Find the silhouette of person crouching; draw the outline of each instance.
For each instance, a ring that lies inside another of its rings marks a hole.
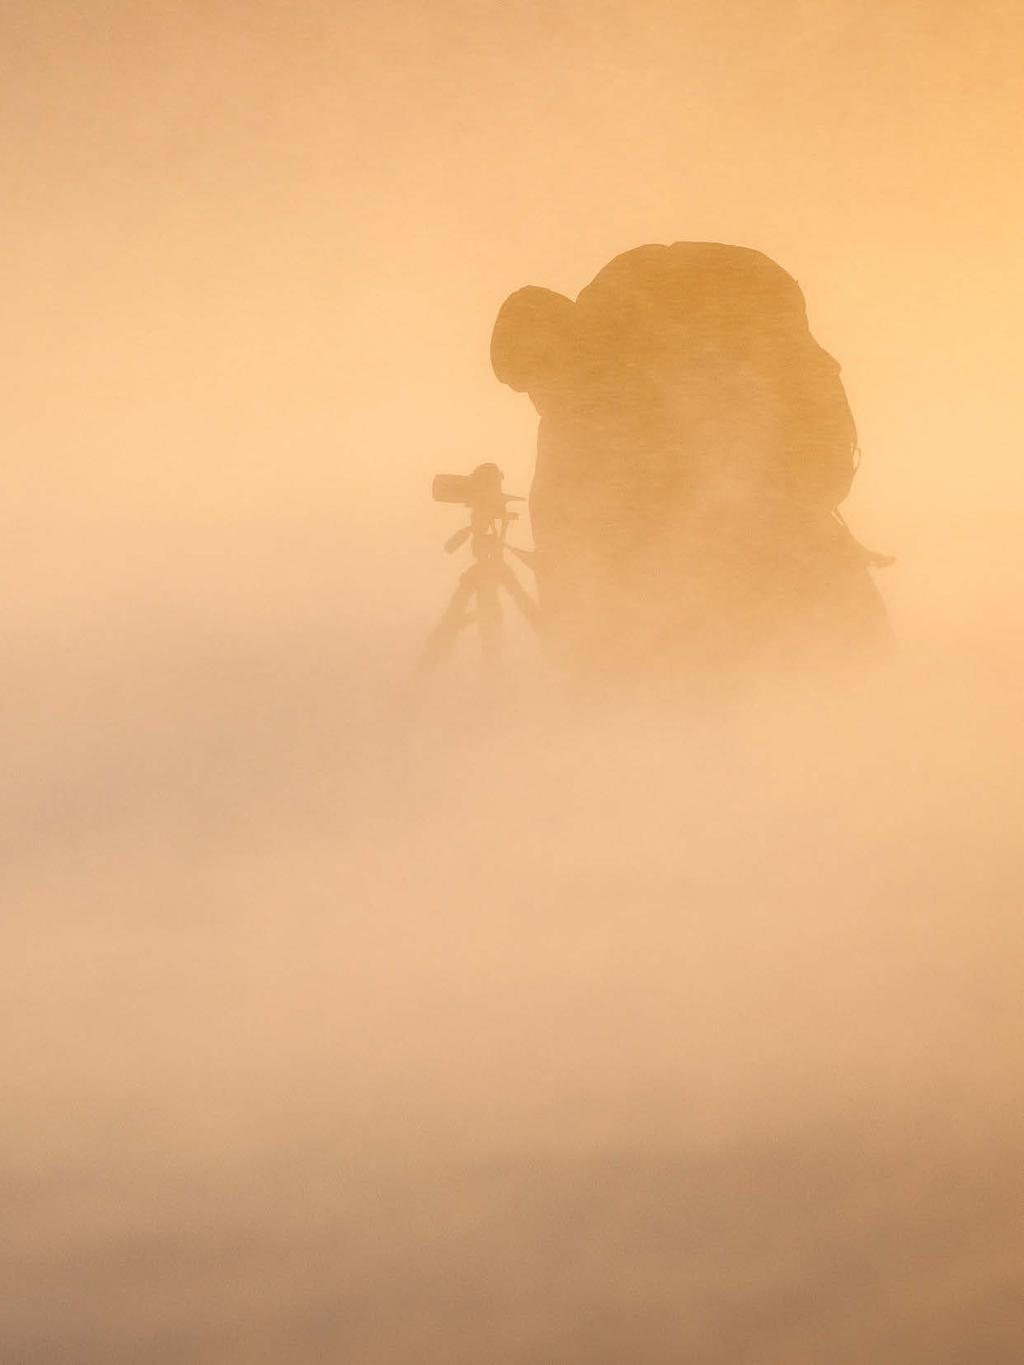
[[[681,665],[738,668],[771,660],[876,650],[889,636],[884,608],[868,570],[873,558],[853,539],[837,512],[855,473],[857,436],[837,364],[812,338],[798,283],[765,255],[750,249],[709,242],[640,246],[613,259],[574,301],[534,285],[511,294],[498,313],[490,352],[498,379],[531,397],[540,416],[536,470],[530,497],[539,593],[551,648],[575,668],[645,673]]]

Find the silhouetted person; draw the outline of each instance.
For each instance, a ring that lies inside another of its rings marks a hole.
[[[518,290],[502,306],[493,331],[492,359],[497,378],[531,397],[540,415],[537,465],[530,499],[540,597],[552,646],[574,665],[645,672],[680,663],[735,667],[812,650],[873,648],[887,637],[884,608],[866,567],[870,559],[834,513],[849,491],[856,464],[856,432],[836,362],[812,339],[798,283],[761,253],[733,245],[686,243],[643,246],[614,258],[575,300],[536,286]]]

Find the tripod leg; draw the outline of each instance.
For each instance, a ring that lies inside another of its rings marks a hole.
[[[477,588],[478,566],[472,565],[461,577],[445,611],[437,625],[429,635],[419,660],[419,667],[422,671],[432,666],[453,649],[459,633],[469,622],[468,607]]]
[[[497,670],[501,661],[501,636],[502,616],[501,605],[498,590],[498,580],[494,577],[493,566],[488,566],[488,571],[481,571],[477,589],[477,598],[481,644],[485,667],[492,672]]]
[[[529,623],[539,632],[541,624],[541,615],[540,610],[535,601],[531,598],[517,578],[515,574],[507,565],[502,565],[501,583]]]

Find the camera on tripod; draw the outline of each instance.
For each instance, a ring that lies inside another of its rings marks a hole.
[[[502,492],[503,473],[496,464],[489,462],[478,465],[469,475],[439,474],[433,479],[432,494],[435,501],[466,506],[470,509],[474,523],[516,519],[507,510],[507,502],[523,500]]]
[[[489,462],[478,465],[469,475],[440,474],[433,479],[432,494],[435,501],[468,507],[471,523],[455,532],[444,544],[445,553],[452,554],[469,540],[474,562],[462,575],[442,619],[429,637],[421,659],[421,666],[431,665],[452,649],[459,632],[474,621],[479,627],[485,661],[492,666],[500,661],[502,616],[500,595],[507,594],[534,628],[539,628],[539,609],[505,561],[506,549],[529,567],[533,568],[533,552],[506,544],[506,534],[510,523],[518,517],[507,504],[524,499],[502,492],[503,474],[496,464]]]

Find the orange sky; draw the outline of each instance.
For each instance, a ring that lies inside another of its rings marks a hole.
[[[509,290],[530,281],[575,293],[612,254],[647,240],[716,239],[760,247],[801,280],[818,339],[842,361],[866,458],[849,510],[862,534],[909,559],[893,591],[940,573],[947,549],[966,557],[1014,534],[1023,503],[1015,320],[1022,307],[1020,156],[1024,19],[1013,5],[809,3],[364,4],[253,0],[89,4],[7,0],[0,13],[5,106],[8,575],[32,561],[32,582],[54,606],[110,599],[144,578],[158,595],[214,591],[238,574],[235,599],[314,591],[324,575],[345,580],[361,557],[380,586],[396,573],[419,576],[431,601],[450,572],[434,547],[450,526],[425,495],[431,473],[495,454],[524,491],[532,464],[533,412],[491,378],[486,347],[495,309]]]

